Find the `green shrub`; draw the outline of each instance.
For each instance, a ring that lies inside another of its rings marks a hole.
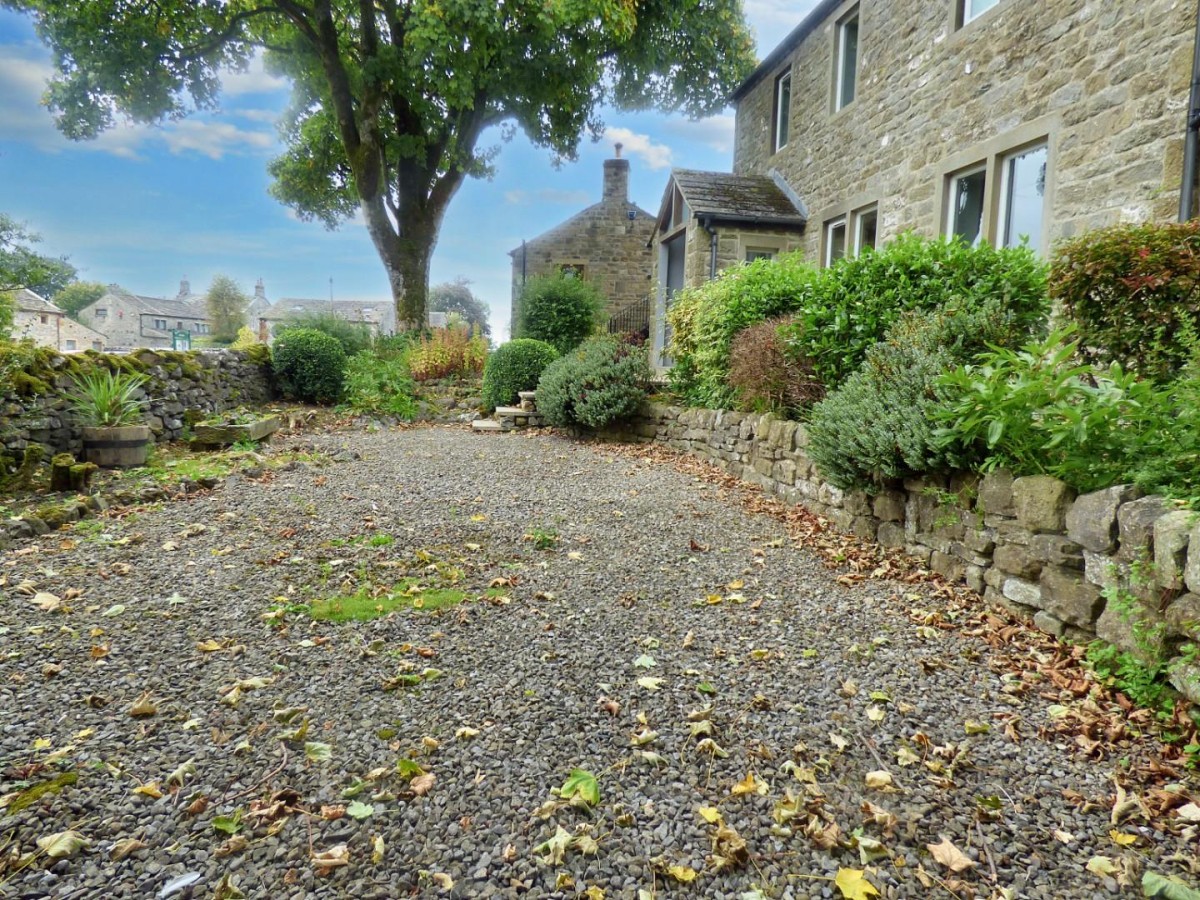
[[[299,328],[319,331],[337,340],[347,357],[371,348],[373,341],[373,335],[369,326],[363,323],[347,321],[329,312],[307,312],[288,319],[282,328],[276,332],[276,338],[286,331]]]
[[[1184,330],[1194,334],[1200,329],[1200,220],[1181,224],[1126,224],[1090,232],[1055,248],[1049,283],[1052,298],[1060,302],[1064,313],[1079,326],[1080,352],[1086,361],[1100,364],[1114,362],[1140,374],[1163,381],[1176,374],[1187,360],[1187,349],[1175,338]]]
[[[414,396],[416,388],[404,360],[396,357],[384,358],[371,351],[363,351],[349,358],[344,374],[344,394],[347,405],[359,412],[385,412],[407,420],[415,418],[419,409]]]
[[[545,368],[558,357],[558,353],[551,345],[539,340],[518,338],[501,345],[488,356],[483,372],[482,397],[484,405],[488,411],[515,402],[519,392],[535,390],[539,379]]]
[[[673,330],[669,351],[680,371],[670,373],[672,388],[691,406],[730,406],[737,398],[728,382],[732,338],[744,328],[771,317],[792,314],[795,323],[782,331],[789,356],[800,365],[812,365],[814,380],[829,389],[839,385],[860,366],[868,350],[883,338],[889,327],[907,310],[970,309],[994,299],[1013,312],[1021,326],[1030,328],[1044,319],[1048,311],[1045,267],[1027,247],[1001,249],[904,234],[878,251],[869,251],[825,269],[814,269],[798,253],[729,269],[714,281],[678,296],[667,316]]]
[[[634,415],[646,397],[646,387],[651,375],[645,349],[608,337],[597,337],[586,342],[570,353],[551,363],[542,374],[538,384],[538,408],[550,424],[560,427],[582,427],[598,429]]]
[[[276,338],[272,351],[273,366],[280,388],[286,397],[303,401],[328,404],[335,402],[341,397],[347,357],[342,345],[333,337],[323,331],[303,328],[287,328]]]
[[[773,412],[784,415],[792,415],[809,408],[824,397],[824,386],[815,378],[811,360],[796,357],[787,347],[780,334],[780,329],[794,324],[793,317],[785,316],[766,320],[743,329],[735,336],[731,346],[729,384],[737,393],[740,407],[757,412]]]
[[[861,368],[813,409],[808,427],[809,453],[823,475],[837,486],[875,488],[884,480],[960,467],[969,462],[960,445],[942,438],[933,419],[946,397],[938,386],[942,376],[963,361],[972,358],[989,344],[1012,345],[1027,337],[1028,324],[997,298],[977,308],[906,312],[889,330],[886,339],[870,349]]]
[[[1005,465],[1017,474],[1051,474],[1085,492],[1118,483],[1135,482],[1146,490],[1191,498],[1200,497],[1200,355],[1193,345],[1191,361],[1175,381],[1163,386],[1136,376],[1118,364],[1107,367],[1078,362],[1080,347],[1073,325],[1018,350],[998,349],[980,355],[976,363],[948,373],[941,382],[949,402],[937,413],[943,441],[967,447],[985,471]]]
[[[970,310],[995,299],[1015,316],[1017,326],[1028,330],[1039,326],[1048,314],[1045,267],[1027,247],[997,249],[985,244],[973,247],[960,240],[928,239],[908,232],[877,251],[844,259],[821,273],[797,310],[797,324],[785,335],[793,352],[813,360],[817,377],[831,389],[859,368],[867,352],[905,311],[950,308]]]
[[[564,275],[555,275],[530,279],[523,289],[519,302],[515,337],[540,340],[554,347],[561,356],[575,348],[596,331],[604,304],[604,299],[594,285],[581,278]]]
[[[764,259],[725,270],[717,279],[677,294],[666,316],[672,331],[667,353],[675,362],[669,376],[672,390],[691,405],[717,408],[735,405],[737,392],[728,383],[731,347],[735,335],[755,323],[799,309],[819,273],[796,252],[771,261]]]

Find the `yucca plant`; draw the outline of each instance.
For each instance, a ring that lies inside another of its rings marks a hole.
[[[68,394],[72,404],[71,409],[85,427],[119,427],[141,424],[145,401],[137,398],[135,394],[149,381],[146,375],[132,373],[115,373],[107,370],[78,376],[74,379],[74,389]]]

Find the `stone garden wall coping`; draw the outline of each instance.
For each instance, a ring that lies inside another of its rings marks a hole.
[[[1119,485],[1078,496],[1067,484],[1048,476],[1017,477],[1002,468],[981,476],[969,473],[904,479],[877,492],[845,491],[823,481],[805,450],[809,442],[803,425],[768,415],[685,408],[649,402],[632,422],[601,437],[653,441],[701,457],[727,472],[827,519],[841,530],[911,554],[948,579],[962,582],[989,600],[1033,619],[1036,626],[1059,637],[1084,640],[1100,637],[1145,660],[1167,659],[1173,685],[1200,703],[1200,666],[1188,677],[1189,656],[1180,654],[1183,641],[1200,640],[1200,516],[1157,497],[1144,497],[1135,486]]]

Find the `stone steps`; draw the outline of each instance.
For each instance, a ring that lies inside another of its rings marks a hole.
[[[479,432],[498,433],[508,432],[516,428],[541,427],[544,423],[544,419],[536,410],[536,392],[520,392],[519,396],[520,406],[500,406],[494,411],[492,419],[478,420],[472,423],[472,429]]]

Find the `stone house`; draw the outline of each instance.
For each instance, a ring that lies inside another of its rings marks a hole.
[[[1196,4],[1165,0],[822,0],[734,93],[736,129],[733,171],[738,176],[769,176],[793,188],[809,222],[795,237],[808,259],[823,266],[909,231],[1009,246],[1022,241],[1047,256],[1055,241],[1120,221],[1170,221],[1180,206],[1196,26]],[[665,280],[661,275],[656,315],[665,312]]]
[[[123,350],[139,348],[168,349],[172,347],[172,330],[189,331],[193,336],[210,334],[211,330],[203,304],[187,300],[155,298],[134,294],[115,284],[101,297],[79,311],[79,321],[106,336],[109,350]],[[180,290],[188,288],[186,280]]]
[[[396,332],[396,315],[395,304],[391,299],[369,302],[289,298],[283,298],[260,312],[251,327],[256,325],[260,341],[271,342],[277,329],[299,317],[331,314],[344,321],[366,325],[372,336],[391,335]]]
[[[606,313],[621,320],[620,331],[640,331],[648,322],[653,256],[650,244],[654,233],[655,217],[628,200],[630,162],[620,157],[621,145],[617,144],[617,157],[603,163],[603,190],[601,199],[550,230],[521,244],[509,253],[512,263],[512,327],[515,334],[521,292],[530,278],[563,272],[572,273],[593,282],[607,302]]]
[[[104,351],[107,343],[104,335],[68,317],[61,308],[32,291],[23,288],[15,292],[14,314],[12,337],[17,340],[28,339],[40,346],[48,347],[64,354],[88,350]]]

